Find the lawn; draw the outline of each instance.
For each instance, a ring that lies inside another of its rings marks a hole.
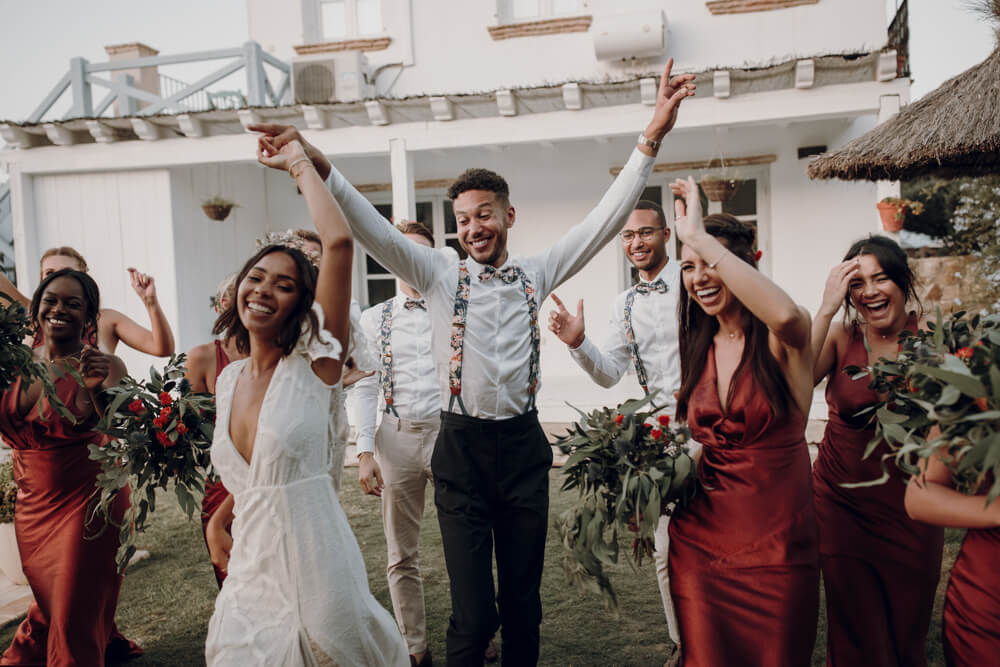
[[[117,619],[122,632],[145,648],[146,655],[127,664],[134,667],[203,664],[204,639],[217,590],[203,542],[199,522],[186,520],[174,502],[162,502],[139,546],[152,551],[152,558],[135,566],[124,579]],[[668,652],[669,642],[652,563],[646,564],[635,575],[627,565],[620,565],[613,578],[621,605],[620,618],[615,617],[595,594],[584,594],[568,586],[561,567],[561,547],[555,530],[550,528],[542,590],[543,616],[540,665],[662,665]],[[380,602],[391,610],[385,576],[386,552],[378,500],[363,495],[355,481],[356,469],[346,469],[343,503],[367,563],[371,589]],[[431,650],[443,665],[445,632],[450,608],[447,578],[430,487],[421,540],[422,563]],[[954,560],[961,535],[958,531],[947,533],[945,564],[928,645],[931,665],[943,665],[940,641],[941,602],[949,568]],[[557,517],[573,498],[558,491],[562,476],[556,468],[551,472],[551,517]],[[825,616],[822,612],[813,665],[825,665]],[[0,630],[0,644],[8,644],[17,625],[13,623]]]

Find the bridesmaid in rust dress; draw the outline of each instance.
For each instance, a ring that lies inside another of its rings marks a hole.
[[[0,665],[103,665],[106,659],[118,659],[142,653],[138,647],[124,639],[115,629],[114,618],[121,581],[115,562],[119,532],[111,526],[97,536],[103,526],[85,522],[87,506],[93,494],[99,466],[88,458],[88,444],[101,442],[104,436],[91,430],[96,420],[95,393],[118,383],[126,371],[120,359],[84,344],[84,332],[95,326],[100,303],[97,286],[87,274],[63,269],[42,280],[30,305],[31,319],[44,335],[45,344],[35,350],[36,358],[50,367],[78,367],[86,386],[81,388],[69,374],[53,375],[57,396],[78,419],[74,424],[60,416],[42,396],[41,382],[26,384],[20,379],[0,396],[0,433],[13,450],[14,473],[18,488],[14,525],[23,567],[34,597],[27,616],[18,629],[12,643],[0,659]],[[129,502],[127,491],[119,494],[112,509],[119,522]]]
[[[844,488],[843,484],[880,478],[882,446],[863,461],[863,453],[874,435],[871,412],[857,417],[857,412],[879,402],[866,377],[853,380],[843,371],[846,366],[866,366],[870,359],[894,358],[898,351],[898,334],[904,330],[915,331],[919,325],[917,314],[907,312],[907,302],[920,306],[905,252],[890,238],[874,236],[856,242],[829,275],[822,304],[813,323],[812,338],[816,356],[814,380],[829,377],[826,393],[830,416],[813,470],[816,509],[820,528],[820,549],[828,619],[827,664],[833,667],[868,665],[875,667],[926,667],[926,642],[942,560],[943,529],[909,519],[904,508],[905,480],[896,466],[889,466],[889,479],[883,485],[861,488]],[[831,322],[842,306],[858,315],[851,323]]]
[[[223,369],[232,361],[241,359],[246,356],[238,351],[233,340],[222,341],[217,339],[210,343],[195,346],[188,353],[185,377],[190,381],[192,391],[215,394],[216,382]],[[220,479],[206,482],[202,508],[203,535],[208,546],[208,521],[230,495]],[[226,277],[219,285],[213,307],[217,314],[223,312],[229,305],[235,294],[235,279],[237,274],[233,273]],[[218,564],[213,563],[213,570],[220,589],[227,573]],[[224,550],[228,553],[231,546],[231,526],[225,526],[226,536],[222,538],[229,546]]]
[[[947,589],[943,614],[943,639],[946,662],[949,667],[977,667],[997,664],[1000,651],[1000,504],[997,500],[986,506],[986,490],[993,479],[985,480],[981,495],[966,495],[954,489],[949,468],[940,460],[932,457],[927,463],[925,479],[911,478],[905,493],[905,508],[912,518],[939,526],[968,529],[953,567]]]
[[[677,204],[677,233],[682,242],[681,269],[684,288],[679,303],[682,376],[677,415],[685,417],[695,439],[704,445],[698,469],[704,488],[688,507],[674,515],[670,525],[670,586],[678,612],[685,667],[809,665],[815,640],[819,601],[818,531],[813,507],[809,457],[804,432],[812,391],[812,360],[809,314],[756,269],[753,228],[726,214],[710,215],[702,222],[697,187],[691,179],[672,183],[671,190],[687,200]]]

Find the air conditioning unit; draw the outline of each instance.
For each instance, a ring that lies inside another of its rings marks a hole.
[[[298,104],[318,104],[361,100],[370,96],[372,88],[369,82],[369,68],[366,56],[361,51],[342,51],[344,52],[316,54],[298,57],[292,60],[292,85],[294,102]]]
[[[666,49],[667,33],[666,19],[661,10],[655,9],[608,15],[595,15],[591,31],[594,39],[595,55],[598,60],[626,60],[636,58],[661,58]]]

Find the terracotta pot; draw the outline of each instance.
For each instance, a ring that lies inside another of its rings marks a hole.
[[[234,206],[210,205],[202,205],[201,207],[206,216],[215,221],[223,221],[228,217],[233,207]]]
[[[883,228],[886,232],[897,233],[902,230],[907,210],[907,206],[903,204],[880,202],[877,205]]]
[[[729,179],[723,179],[707,178],[701,180],[700,184],[707,198],[711,201],[722,202],[730,200],[735,195],[736,189],[736,181]]]
[[[22,586],[28,584],[23,572],[13,523],[0,523],[0,570],[11,582]]]

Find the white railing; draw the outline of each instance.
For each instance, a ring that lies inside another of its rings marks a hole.
[[[68,89],[72,95],[72,106],[63,119],[100,117],[116,102],[119,115],[147,116],[179,110],[188,111],[217,108],[233,108],[235,101],[243,100],[242,106],[276,106],[290,101],[290,65],[263,51],[259,43],[250,40],[241,47],[168,56],[159,55],[94,64],[80,57],[70,59],[70,68],[27,119],[29,123],[38,123]],[[115,78],[101,78],[99,73],[177,64],[226,59],[231,61],[193,83],[187,84],[173,79],[167,91],[157,94],[135,87],[133,77],[127,73]],[[246,91],[209,92],[206,88],[242,69],[246,72]],[[105,88],[109,91],[96,105],[93,101],[93,86]],[[281,76],[277,87],[273,86],[266,65]],[[140,110],[139,101],[146,104]]]

